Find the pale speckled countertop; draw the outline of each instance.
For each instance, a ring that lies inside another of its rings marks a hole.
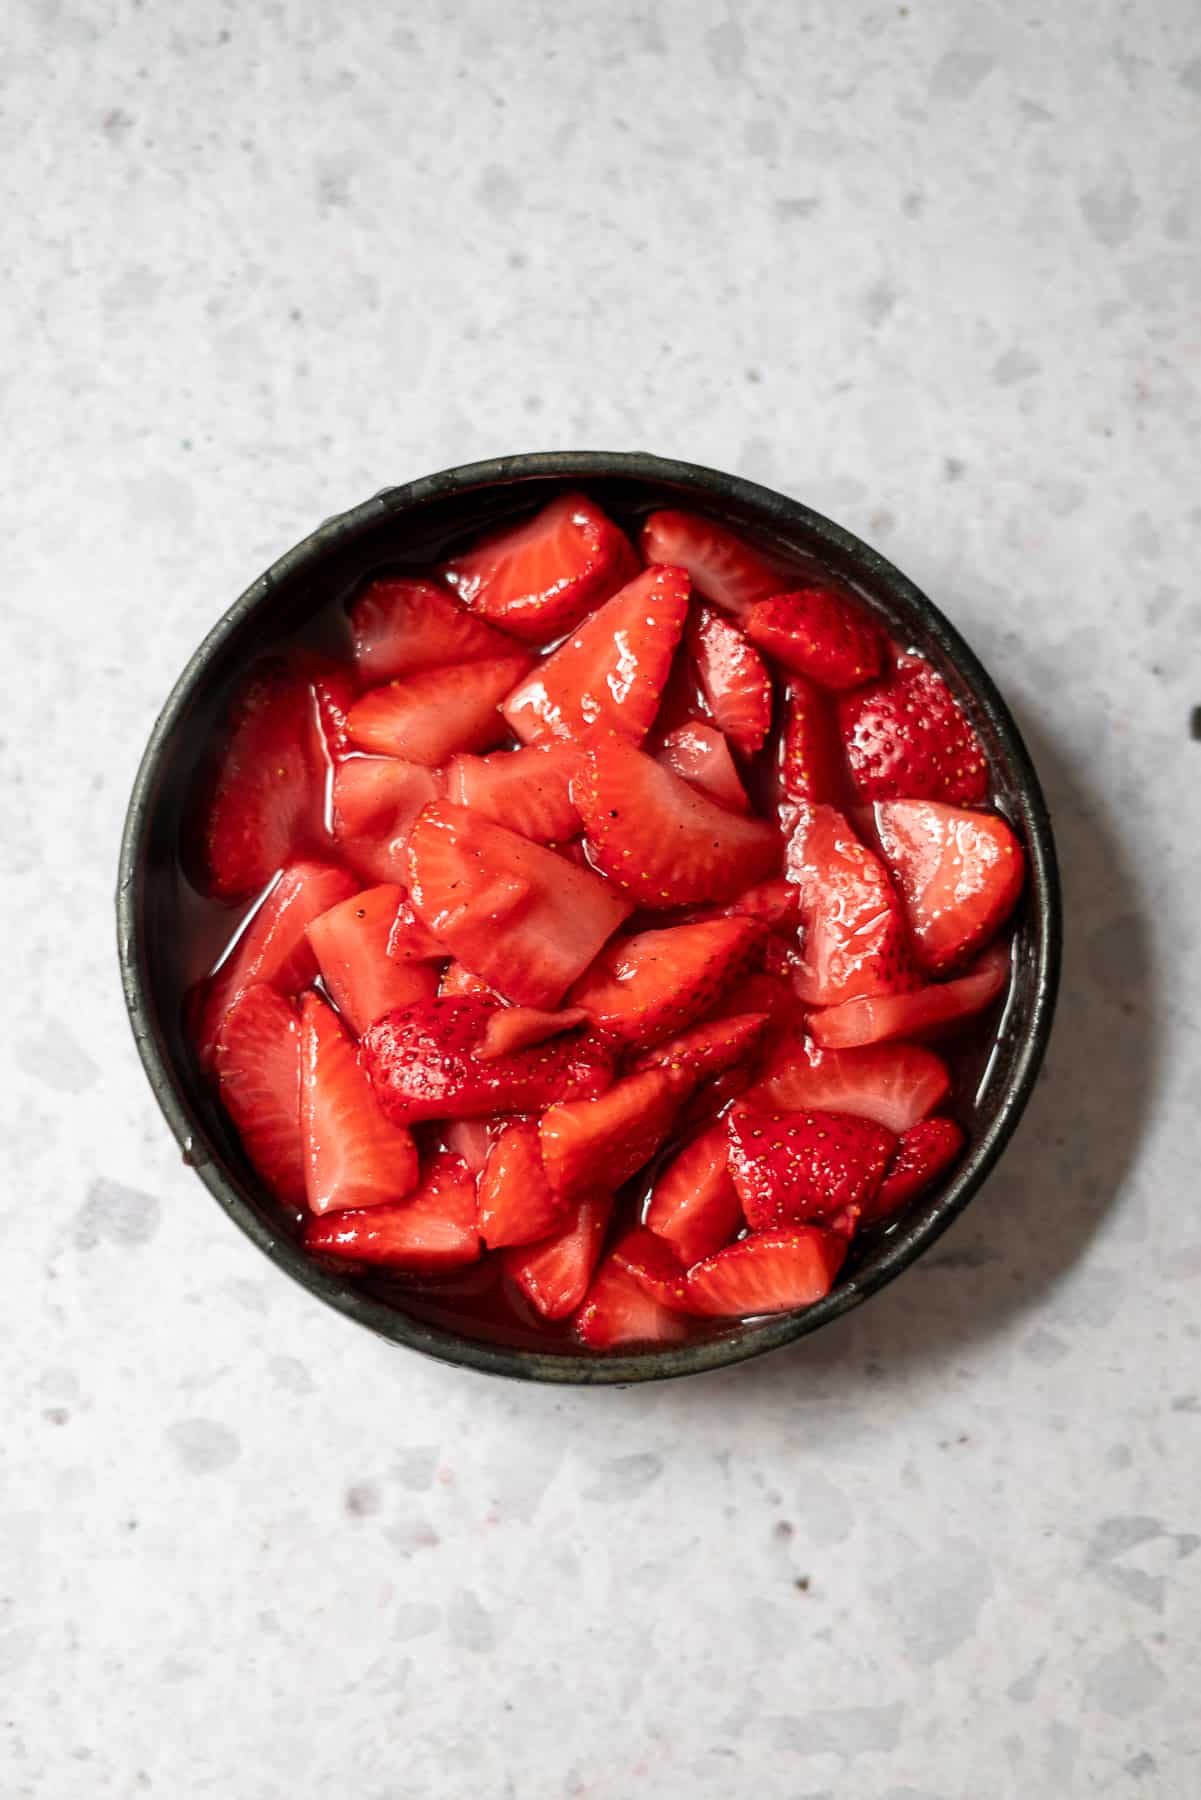
[[[1201,752],[1188,727],[1201,687],[1197,469],[1201,443],[1201,22],[1192,0],[1103,0],[1088,9],[964,4],[456,3],[175,7],[82,0],[14,0],[6,17],[0,182],[8,278],[3,318],[3,882],[10,958],[6,1009],[0,1775],[3,1799],[460,1800],[460,1796],[968,1800],[1201,1792],[1201,1348],[1198,1344]],[[1060,1019],[1044,1080],[1004,1167],[935,1254],[856,1316],[796,1350],[739,1371],[644,1392],[539,1392],[453,1372],[380,1345],[279,1278],[225,1221],[177,1157],[134,1057],[116,981],[110,899],[122,806],[156,705],[204,629],[256,572],[318,520],[393,481],[492,452],[555,446],[645,447],[737,470],[801,496],[881,546],[952,614],[991,666],[1028,729],[1057,813],[1070,937]]]

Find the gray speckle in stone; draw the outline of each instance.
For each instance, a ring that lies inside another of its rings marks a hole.
[[[345,1510],[349,1516],[356,1518],[368,1517],[380,1513],[383,1503],[382,1492],[377,1484],[369,1480],[355,1483],[347,1488],[344,1503]]]
[[[1086,224],[1097,241],[1109,248],[1115,248],[1129,240],[1133,234],[1140,212],[1139,201],[1133,185],[1130,169],[1123,159],[1115,159],[1101,176],[1080,193],[1080,205]]]
[[[51,1020],[41,1025],[37,1033],[24,1039],[19,1048],[19,1057],[26,1072],[55,1092],[70,1094],[80,1093],[94,1085],[100,1071],[92,1057],[74,1038],[61,1020]]]
[[[785,222],[811,217],[818,209],[820,202],[818,196],[783,197],[775,201],[773,209],[776,217]]]
[[[769,118],[751,119],[744,128],[743,137],[744,146],[750,155],[767,158],[775,156],[779,149],[779,132],[776,123]]]
[[[1105,1519],[1094,1530],[1088,1549],[1086,1559],[1090,1567],[1105,1562],[1151,1539],[1164,1534],[1165,1528],[1158,1519],[1145,1515],[1121,1515]]]
[[[397,1641],[406,1642],[428,1635],[437,1629],[441,1616],[440,1609],[435,1605],[418,1602],[405,1602],[397,1606],[393,1614],[393,1634]]]
[[[904,1706],[900,1701],[887,1706],[816,1710],[800,1717],[780,1716],[764,1718],[763,1723],[775,1746],[786,1753],[804,1756],[831,1752],[849,1761],[865,1753],[891,1751],[899,1742]]]
[[[209,1473],[228,1466],[238,1459],[241,1449],[240,1440],[229,1428],[214,1420],[198,1417],[178,1421],[167,1428],[165,1434],[184,1467],[192,1473]]]
[[[1079,1744],[1079,1737],[1075,1729],[1059,1720],[1052,1720],[1047,1733],[1047,1748],[1045,1760],[1045,1771],[1050,1785],[1048,1791],[1057,1794],[1065,1791],[1073,1775]]]
[[[416,1515],[402,1519],[388,1528],[385,1535],[404,1556],[413,1555],[419,1551],[436,1548],[440,1541],[439,1535],[423,1516]]]
[[[1063,1339],[1037,1326],[1022,1342],[1022,1353],[1031,1361],[1040,1367],[1052,1367],[1069,1354],[1070,1347]]]
[[[1166,1686],[1166,1677],[1138,1641],[1131,1638],[1097,1662],[1086,1676],[1086,1692],[1092,1705],[1112,1717],[1127,1718],[1142,1712],[1159,1698]]]
[[[439,1447],[434,1445],[406,1446],[398,1456],[391,1471],[400,1485],[409,1492],[423,1492],[428,1490],[433,1482],[440,1455]]]
[[[741,24],[732,16],[728,16],[723,22],[706,33],[705,42],[707,55],[714,74],[721,80],[737,80],[742,74],[746,51],[745,35]]]
[[[866,321],[871,328],[878,328],[889,317],[896,307],[899,296],[893,286],[885,279],[881,278],[871,285],[864,294],[861,301],[861,310]]]
[[[521,186],[508,169],[501,165],[493,164],[482,169],[475,186],[475,196],[487,212],[500,216],[507,216],[514,211],[521,199]]]
[[[1003,353],[992,367],[993,379],[1001,386],[1012,385],[1029,378],[1040,372],[1041,365],[1034,356],[1020,347],[1015,346]]]
[[[1080,510],[1088,497],[1088,489],[1084,482],[1052,475],[1045,478],[1040,484],[1040,490],[1045,498],[1048,512],[1055,518],[1065,518]]]
[[[287,1355],[273,1355],[268,1362],[268,1371],[275,1387],[299,1396],[307,1395],[315,1392],[315,1385],[307,1366],[298,1359]]]
[[[595,1482],[583,1491],[583,1498],[609,1503],[631,1499],[646,1489],[661,1476],[663,1467],[662,1457],[652,1452],[642,1452],[611,1459],[599,1465]]]
[[[1008,1698],[1018,1704],[1029,1704],[1035,1697],[1046,1661],[1045,1654],[1037,1658],[1023,1674],[1010,1684],[1007,1690]]]
[[[919,1665],[929,1665],[949,1655],[975,1632],[982,1606],[992,1590],[992,1571],[987,1557],[978,1545],[964,1538],[949,1538],[939,1549],[916,1561],[900,1574],[889,1588],[877,1594],[894,1616],[908,1659]]]
[[[930,83],[931,98],[938,100],[960,100],[969,98],[995,66],[995,58],[984,51],[968,50],[953,50],[944,54],[934,68]]]
[[[1180,84],[1190,91],[1201,95],[1201,55],[1193,58],[1180,69],[1178,78]]]
[[[201,1671],[198,1665],[175,1655],[168,1655],[159,1663],[159,1673],[163,1680],[174,1684],[194,1679]]]
[[[1157,1764],[1153,1755],[1146,1751],[1141,1751],[1124,1763],[1123,1767],[1125,1772],[1137,1780],[1156,1774]]]
[[[460,1590],[448,1604],[446,1613],[448,1637],[453,1647],[479,1653],[489,1652],[495,1647],[496,1635],[492,1618],[472,1590]]]
[[[104,1178],[97,1178],[89,1187],[86,1200],[76,1215],[74,1230],[74,1242],[77,1249],[89,1251],[105,1241],[127,1248],[148,1243],[160,1226],[161,1206],[157,1197]]]

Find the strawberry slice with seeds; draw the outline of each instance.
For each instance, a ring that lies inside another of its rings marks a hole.
[[[918,1121],[902,1135],[879,1191],[864,1213],[865,1222],[879,1220],[892,1215],[933,1184],[960,1156],[966,1139],[963,1131],[951,1118],[931,1117]]]
[[[615,740],[589,750],[583,772],[572,782],[572,795],[582,816],[590,861],[618,886],[648,908],[668,908],[730,898],[748,884],[766,876],[778,865],[781,844],[775,832],[760,820],[736,816],[633,747]]]
[[[664,568],[641,572],[586,620],[571,637],[536,666],[505,700],[503,714],[514,733],[526,743],[553,738],[584,742],[612,732],[639,743],[653,724],[687,614],[690,585],[683,570]]]
[[[503,1128],[491,1147],[479,1183],[479,1227],[487,1249],[534,1243],[546,1238],[565,1222],[570,1204],[551,1188],[542,1164],[537,1123],[529,1120],[517,1120]]]
[[[678,1312],[688,1310],[685,1281],[685,1267],[673,1249],[663,1237],[644,1227],[637,1227],[623,1234],[612,1250],[612,1259],[662,1306]]]
[[[725,1248],[689,1271],[686,1282],[691,1311],[718,1317],[747,1317],[792,1311],[815,1303],[829,1292],[845,1257],[848,1241],[843,1235],[813,1227],[800,1227],[751,1235]]]
[[[617,1188],[649,1160],[672,1128],[681,1100],[681,1084],[675,1070],[655,1069],[626,1077],[595,1099],[561,1100],[546,1109],[539,1124],[543,1163],[552,1186],[560,1193],[573,1196],[604,1180],[607,1186]]]
[[[570,797],[570,782],[582,763],[579,747],[567,742],[554,742],[511,751],[499,751],[484,757],[461,755],[452,758],[447,768],[447,798],[534,841],[542,843],[571,840],[580,830],[580,817]]]
[[[371,1026],[362,1038],[361,1053],[383,1111],[399,1126],[426,1119],[466,1119],[499,1113],[535,1111],[560,1098],[586,1098],[601,1094],[611,1079],[611,1059],[601,1046],[576,1034],[486,1059],[479,1054],[490,1020],[500,1007],[497,1001],[479,995],[456,998],[440,996],[391,1014]]]
[[[331,789],[331,807],[334,837],[341,854],[366,880],[395,881],[404,871],[404,851],[413,822],[424,807],[440,797],[445,786],[442,773],[399,758],[354,755],[338,763],[334,770]]]
[[[757,919],[770,926],[796,926],[799,918],[799,895],[797,887],[785,877],[778,877],[748,888],[725,908],[726,915],[741,915]]]
[[[713,604],[738,617],[746,613],[754,602],[778,592],[781,584],[781,566],[753,548],[736,533],[706,517],[686,511],[667,509],[650,514],[641,531],[641,549],[646,563],[678,565],[687,571],[698,592]]]
[[[968,811],[935,801],[901,800],[876,803],[875,820],[880,846],[902,900],[920,961],[931,973],[942,973],[966,960],[994,937],[1014,907],[1024,882],[1024,856],[1019,842],[1009,825],[998,816]]]
[[[259,1175],[282,1202],[297,1209],[305,1205],[305,1176],[300,1129],[300,1028],[294,1006],[268,985],[256,984],[245,989],[225,1014],[215,1046],[214,1063],[221,1101],[237,1129],[246,1154]]]
[[[1007,942],[991,946],[963,975],[904,994],[879,994],[847,1001],[809,1014],[809,1031],[819,1045],[840,1049],[900,1038],[920,1038],[948,1030],[992,1004],[1006,988],[1010,977],[1010,950]]]
[[[738,751],[749,756],[760,750],[771,724],[773,694],[770,677],[761,657],[735,623],[710,607],[700,606],[689,618],[686,640],[700,679],[701,685],[717,726]]]
[[[301,1074],[300,1115],[308,1205],[315,1214],[370,1207],[396,1201],[411,1191],[418,1177],[418,1157],[410,1132],[387,1120],[355,1055],[354,1043],[325,1001],[313,993],[303,1000],[301,1018]]]
[[[306,930],[326,989],[350,1029],[358,1036],[385,1013],[435,995],[439,974],[429,962],[391,960],[387,948],[404,891],[399,886],[384,883],[342,901],[309,924]]]
[[[357,666],[364,683],[373,685],[425,670],[502,657],[519,650],[512,640],[474,616],[443,590],[427,580],[407,578],[382,578],[372,581],[348,609]]]
[[[487,982],[460,963],[452,959],[445,967],[439,986],[439,997],[461,997],[475,995],[487,996],[499,1003],[501,998]]]
[[[784,667],[826,688],[841,691],[860,686],[879,673],[884,655],[880,634],[859,608],[828,587],[807,587],[755,603],[746,619],[746,631],[752,642]]]
[[[843,696],[838,703],[838,717],[850,773],[858,794],[863,800],[928,799],[964,806],[982,803],[987,798],[989,777],[988,765],[977,736],[939,673],[919,657],[900,656],[892,673],[859,693]]]
[[[584,1299],[595,1270],[612,1211],[611,1195],[594,1191],[571,1203],[565,1225],[537,1246],[510,1248],[504,1258],[506,1275],[545,1318],[560,1319],[574,1312]]]
[[[757,1084],[745,1094],[748,1102],[767,1111],[832,1111],[871,1119],[900,1136],[945,1101],[950,1089],[950,1073],[942,1059],[929,1049],[907,1043],[873,1045],[847,1050],[824,1049],[808,1038],[786,1042],[771,1059]]]
[[[450,560],[440,574],[467,607],[522,639],[544,644],[572,628],[582,617],[628,580],[638,567],[631,545],[616,525],[585,495],[570,493],[556,498],[530,519],[488,535]]]
[[[707,1021],[644,1051],[633,1063],[633,1072],[655,1067],[676,1068],[698,1080],[720,1074],[749,1059],[756,1049],[768,1021],[768,1015],[762,1011],[726,1016]]]
[[[389,958],[399,962],[441,962],[445,960],[445,951],[440,943],[414,913],[405,892],[402,888],[401,894],[387,942],[386,950]]]
[[[687,1336],[687,1327],[679,1312],[662,1305],[614,1257],[610,1256],[600,1267],[574,1323],[578,1337],[590,1350],[603,1351],[633,1345],[649,1347],[680,1342]]]
[[[306,1222],[303,1239],[306,1249],[327,1257],[383,1266],[414,1274],[443,1274],[476,1262],[480,1256],[475,1181],[462,1158],[443,1151],[434,1155],[419,1187],[405,1201],[331,1213]]]
[[[434,768],[455,752],[483,750],[495,745],[505,734],[505,722],[499,709],[502,700],[529,667],[529,656],[517,655],[418,672],[367,692],[352,708],[347,725],[351,740],[362,751],[393,756]]]
[[[839,804],[845,783],[841,746],[829,697],[814,683],[794,674],[786,687],[784,719],[779,741],[778,776],[780,795],[784,801],[806,801],[817,804]]]
[[[831,807],[798,803],[785,857],[787,878],[797,886],[803,929],[803,960],[796,979],[797,994],[807,1004],[825,1006],[864,995],[910,991],[919,984],[900,907],[881,860],[857,839],[843,815]]]
[[[811,1111],[768,1114],[740,1101],[729,1113],[729,1171],[751,1229],[774,1229],[791,1223],[828,1221],[847,1208],[864,1209],[876,1195],[897,1144],[896,1135],[869,1119],[835,1112]]]
[[[489,1018],[476,1053],[487,1062],[516,1051],[543,1043],[585,1022],[588,1015],[582,1008],[574,1007],[553,1011],[519,1006],[501,1008]]]
[[[724,1122],[719,1122],[692,1139],[665,1167],[654,1184],[644,1220],[648,1230],[670,1245],[685,1268],[705,1259],[724,1247],[743,1226],[742,1205],[728,1170],[729,1136]]]
[[[719,918],[643,932],[613,940],[573,986],[570,997],[574,1005],[583,1009],[598,1030],[622,1043],[642,1047],[687,1027],[716,1003],[722,991],[748,961],[763,931],[757,922],[746,918]]]
[[[750,804],[724,736],[715,726],[694,720],[667,733],[655,759],[727,808],[740,813],[750,812]]]
[[[452,955],[513,1001],[539,1008],[555,1007],[572,981],[589,965],[632,908],[597,875],[466,809],[449,805],[427,808],[413,829],[408,846],[409,893],[414,912]]]

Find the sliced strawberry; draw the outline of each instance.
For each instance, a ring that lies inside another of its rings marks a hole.
[[[598,1030],[624,1044],[644,1047],[686,1027],[715,1005],[724,986],[735,977],[748,960],[760,936],[761,926],[747,918],[720,918],[643,932],[613,940],[571,989],[571,1002],[584,1010]]]
[[[829,689],[840,691],[858,687],[880,672],[884,647],[879,633],[861,609],[829,587],[807,587],[755,603],[746,620],[746,632],[753,642],[784,667]]]
[[[640,544],[646,563],[678,565],[687,571],[698,592],[713,604],[738,617],[745,613],[754,602],[780,590],[782,567],[754,549],[731,530],[702,515],[678,510],[661,510],[650,515],[643,525]]]
[[[921,963],[933,973],[942,973],[972,956],[997,933],[1016,903],[1024,882],[1024,857],[1019,841],[1007,823],[997,816],[967,811],[934,801],[902,800],[876,803],[876,828],[883,854],[898,888]]]
[[[307,925],[331,907],[355,893],[357,884],[348,872],[326,863],[298,862],[286,868],[246,923],[208,984],[199,1008],[196,1041],[202,1067],[210,1066],[223,1019],[239,994],[254,983],[264,983],[285,994],[295,994],[308,985],[316,974],[316,961],[307,937]]]
[[[572,628],[583,616],[629,579],[638,566],[628,539],[596,505],[582,494],[565,494],[549,503],[531,519],[488,535],[449,561],[440,573],[467,606],[520,638],[544,644]]]
[[[731,810],[743,813],[750,811],[750,804],[724,736],[715,726],[694,720],[665,734],[656,759],[688,782]]]
[[[460,1157],[442,1151],[433,1157],[421,1184],[406,1201],[332,1213],[305,1223],[304,1247],[324,1256],[389,1267],[407,1272],[434,1274],[448,1272],[475,1262],[480,1257],[475,1180]]]
[[[642,1052],[632,1065],[635,1071],[653,1067],[675,1067],[699,1080],[725,1072],[752,1056],[768,1022],[767,1013],[754,1012],[725,1016],[707,1021]]]
[[[595,1099],[561,1100],[544,1111],[539,1127],[543,1162],[554,1190],[571,1196],[601,1182],[614,1190],[648,1161],[672,1128],[681,1100],[680,1083],[674,1070],[654,1069],[626,1077]]]
[[[529,666],[529,658],[521,654],[419,672],[370,691],[357,702],[348,718],[351,740],[363,751],[394,756],[434,768],[455,752],[487,749],[505,737],[505,723],[498,706]]]
[[[820,1045],[840,1049],[900,1038],[921,1038],[952,1027],[993,1003],[1007,986],[1010,973],[1010,951],[1007,942],[991,946],[964,974],[944,983],[934,984],[906,994],[881,994],[852,1000],[809,1014],[809,1031]]]
[[[300,1088],[300,1026],[293,1005],[266,984],[256,984],[243,990],[222,1021],[213,1059],[222,1103],[233,1121],[250,1162],[279,1199],[293,1208],[305,1205],[305,1179],[299,1116]]]
[[[622,1266],[614,1254],[601,1265],[575,1321],[576,1334],[590,1350],[603,1351],[636,1344],[648,1347],[679,1342],[687,1336],[687,1327],[679,1312],[663,1306]]]
[[[687,1278],[688,1299],[692,1311],[722,1317],[745,1317],[786,1312],[810,1305],[828,1294],[846,1254],[847,1241],[844,1235],[811,1227],[802,1226],[748,1236],[691,1269]]]
[[[751,1229],[773,1229],[790,1223],[829,1220],[845,1208],[864,1208],[874,1198],[897,1143],[896,1136],[871,1120],[847,1114],[821,1111],[767,1113],[740,1101],[728,1117],[730,1173]]]
[[[399,1200],[413,1188],[418,1176],[418,1156],[410,1132],[385,1118],[365,1074],[359,1065],[352,1041],[326,1002],[313,993],[304,998],[301,1019],[301,1079],[300,1118],[304,1145],[307,1200],[313,1213],[370,1207]]]
[[[453,955],[511,1000],[535,1007],[554,1007],[631,909],[599,876],[463,808],[447,805],[425,809],[410,836],[408,855],[410,901],[416,914]]]
[[[336,765],[331,786],[331,805],[334,836],[341,854],[367,879],[391,881],[404,873],[404,850],[414,821],[423,807],[440,797],[445,787],[442,773],[399,758],[354,755]]]
[[[929,1049],[910,1044],[871,1045],[844,1051],[823,1049],[808,1038],[790,1039],[777,1051],[746,1099],[766,1111],[833,1111],[871,1119],[899,1136],[945,1101],[950,1088],[950,1074],[943,1060]]]
[[[434,996],[438,985],[438,971],[428,962],[391,960],[387,946],[404,891],[399,886],[385,883],[343,900],[308,925],[307,932],[326,990],[356,1037],[385,1012]]]
[[[677,1134],[682,1137],[706,1131],[726,1114],[732,1101],[739,1098],[751,1084],[752,1072],[746,1064],[737,1064],[723,1072],[705,1079],[695,1089],[677,1122]]]
[[[659,749],[669,735],[685,725],[699,723],[712,724],[712,714],[700,684],[694,663],[688,653],[685,642],[680,640],[661,697],[659,707],[647,748]]]
[[[883,1182],[872,1203],[865,1211],[865,1220],[874,1221],[890,1216],[934,1183],[958,1158],[966,1141],[964,1131],[952,1120],[945,1117],[932,1117],[919,1120],[903,1134],[890,1163]]]
[[[498,1003],[481,995],[461,998],[438,997],[386,1016],[363,1034],[362,1055],[380,1104],[391,1119],[401,1125],[425,1119],[474,1118],[501,1112],[536,1111],[559,1098],[585,1098],[601,1094],[611,1079],[611,1061],[599,1044],[574,1035],[486,1060],[478,1052]]]
[[[800,675],[793,675],[786,688],[783,724],[779,740],[778,775],[780,793],[784,802],[799,800],[819,804],[839,804],[845,780],[840,743],[829,695]]]
[[[477,1049],[478,1056],[487,1062],[518,1050],[533,1047],[576,1027],[586,1021],[588,1014],[578,1006],[552,1011],[517,1006],[503,1007],[491,1014]]]
[[[357,665],[364,684],[373,685],[428,669],[502,657],[519,649],[512,640],[471,614],[453,598],[429,581],[409,578],[381,578],[371,582],[348,609]]]
[[[797,994],[808,1004],[827,1006],[862,995],[906,992],[919,985],[900,907],[882,862],[856,838],[844,816],[831,807],[797,803],[795,824],[785,855],[787,878],[797,886],[803,927],[803,960],[797,979]]]
[[[742,1205],[728,1170],[729,1136],[724,1123],[715,1124],[693,1139],[670,1161],[656,1180],[644,1218],[648,1229],[672,1246],[685,1268],[712,1255],[729,1242],[743,1224]]]
[[[483,756],[454,756],[447,768],[447,798],[536,842],[547,843],[573,838],[580,831],[580,819],[569,793],[570,781],[581,765],[580,748],[568,742],[556,742]]]
[[[769,1022],[769,1031],[798,1031],[804,1026],[805,1010],[790,980],[786,980],[775,974],[754,971],[743,978],[739,986],[737,997],[739,1004],[749,1011],[766,1014]]]
[[[473,1176],[479,1176],[486,1162],[498,1125],[493,1118],[445,1121],[441,1134],[445,1149],[463,1159]]]
[[[686,1311],[685,1268],[677,1254],[663,1237],[644,1227],[636,1227],[623,1235],[614,1246],[612,1254],[614,1261],[637,1281],[641,1287],[663,1306],[678,1311]]]
[[[554,1234],[535,1246],[513,1248],[505,1253],[505,1272],[531,1303],[545,1318],[560,1319],[575,1311],[584,1298],[598,1260],[612,1210],[612,1199],[607,1193],[592,1191],[571,1203],[566,1223]]]
[[[779,866],[780,842],[774,830],[758,819],[739,817],[695,790],[688,783],[634,748],[615,740],[590,750],[583,773],[572,783],[572,795],[583,817],[590,860],[609,878],[647,908],[665,908],[726,899]]]
[[[441,944],[413,912],[406,893],[403,889],[387,942],[387,955],[397,962],[441,962],[445,960],[445,952]]]
[[[725,909],[726,915],[740,915],[758,919],[769,925],[797,926],[799,911],[799,893],[795,884],[782,876],[758,884],[743,891]]]
[[[679,569],[651,569],[639,574],[586,620],[570,638],[535,667],[505,701],[503,713],[514,733],[527,743],[554,737],[581,743],[614,732],[639,743],[653,723],[687,613],[690,586],[686,575]]]
[[[537,1123],[531,1120],[517,1120],[503,1128],[491,1146],[479,1183],[479,1227],[487,1249],[534,1243],[546,1238],[565,1222],[570,1204],[551,1188],[542,1164]]]
[[[908,655],[899,657],[894,671],[867,689],[839,699],[838,715],[851,777],[863,800],[934,799],[957,805],[981,804],[987,797],[990,773],[980,742],[941,676],[924,660]]]
[[[461,997],[473,995],[483,995],[497,1001],[501,998],[482,977],[476,975],[461,963],[452,960],[446,964],[439,986],[439,997]]]
[[[771,724],[773,694],[771,680],[764,662],[736,624],[710,607],[700,606],[689,616],[686,640],[699,675],[701,685],[717,726],[739,752],[749,756],[760,750]]]

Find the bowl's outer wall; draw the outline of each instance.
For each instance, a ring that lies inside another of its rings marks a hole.
[[[317,1296],[384,1336],[447,1361],[528,1379],[586,1384],[624,1383],[699,1372],[762,1353],[817,1329],[863,1301],[926,1249],[966,1205],[996,1161],[1022,1112],[1047,1043],[1057,987],[1061,936],[1060,895],[1050,820],[1034,768],[1012,717],[987,673],[943,614],[884,558],[840,527],[785,496],[719,472],[636,453],[577,452],[515,456],[450,470],[386,492],[325,524],[282,558],[235,603],[190,660],[153,729],[134,788],[121,849],[117,902],[119,949],[126,1002],[137,1045],[159,1103],[189,1162],[230,1217],[278,1264]],[[940,669],[973,722],[991,761],[997,802],[1026,841],[1031,875],[1016,927],[1011,997],[974,1111],[969,1153],[952,1177],[852,1267],[829,1297],[812,1307],[704,1341],[643,1354],[589,1358],[510,1349],[434,1329],[375,1296],[357,1278],[320,1268],[303,1253],[263,1195],[197,1065],[181,1025],[179,845],[196,772],[230,689],[255,655],[294,634],[334,599],[383,566],[428,562],[445,543],[543,503],[555,493],[580,485],[627,526],[655,507],[674,504],[704,511],[796,561],[814,559],[856,587],[893,636],[923,653]]]

